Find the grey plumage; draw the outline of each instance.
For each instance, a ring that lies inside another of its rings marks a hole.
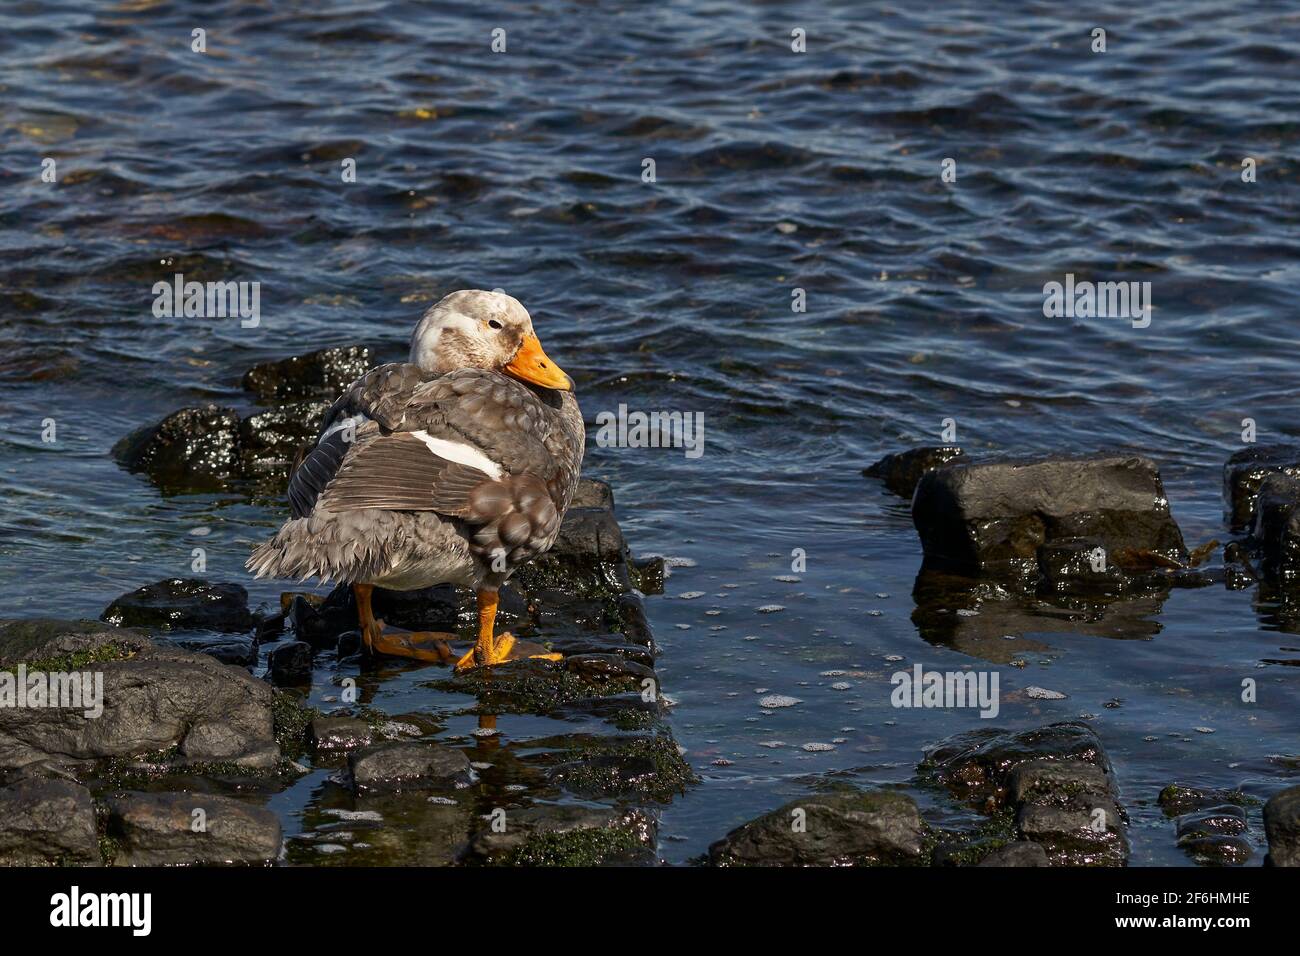
[[[409,363],[394,363],[371,370],[348,389],[326,414],[316,446],[303,456],[291,476],[288,495],[294,517],[252,554],[247,567],[257,575],[373,583],[402,590],[440,583],[498,586],[520,565],[551,548],[576,486],[585,443],[585,431],[574,394],[525,384],[496,372],[471,367],[435,375]]]

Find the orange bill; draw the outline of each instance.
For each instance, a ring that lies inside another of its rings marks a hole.
[[[530,333],[524,339],[516,355],[504,368],[505,372],[526,382],[554,389],[565,390],[572,390],[573,384],[571,380],[545,353],[537,336]]]

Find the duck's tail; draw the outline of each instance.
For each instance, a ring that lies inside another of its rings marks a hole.
[[[257,578],[272,577],[305,580],[316,577],[324,584],[333,581],[347,583],[368,581],[382,576],[392,565],[391,528],[384,512],[366,510],[340,513],[317,512],[308,517],[292,519],[284,523],[274,536],[253,551],[245,566]]]

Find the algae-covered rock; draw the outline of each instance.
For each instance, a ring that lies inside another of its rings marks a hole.
[[[0,669],[12,669],[21,664],[48,670],[68,670],[103,661],[124,659],[151,645],[147,636],[134,630],[120,630],[97,621],[72,621],[50,618],[0,619]]]
[[[844,866],[917,865],[925,863],[926,827],[912,798],[894,791],[857,791],[814,795],[796,800],[737,828],[708,848],[707,863],[716,866]]]
[[[1252,804],[1252,799],[1239,790],[1211,789],[1197,788],[1176,784],[1171,784],[1160,791],[1157,802],[1167,816],[1176,817],[1219,805],[1229,804],[1243,807]]]
[[[1171,515],[1158,470],[1151,460],[1137,456],[1101,458],[1056,458],[952,464],[924,473],[917,486],[911,510],[928,563],[968,574],[1019,577],[1036,574],[1038,549],[1042,544],[1066,538],[1095,538],[1112,555],[1124,552],[1154,553],[1184,566],[1189,559],[1181,534]]]
[[[232,583],[214,583],[201,579],[172,578],[149,584],[116,599],[103,612],[101,619],[116,626],[169,629],[203,629],[222,632],[242,632],[252,629],[253,619],[248,607],[247,591],[240,585]]]
[[[1033,760],[1069,760],[1091,764],[1108,776],[1111,772],[1110,763],[1099,738],[1089,725],[1077,722],[1066,722],[1013,734],[993,727],[956,735],[928,751],[920,768],[923,775],[931,777],[958,797],[987,812],[993,812],[1005,805],[1011,774],[1020,764]]]
[[[683,758],[674,740],[665,734],[572,738],[577,746],[558,756],[559,762],[548,771],[550,782],[578,796],[591,799],[635,797],[648,801],[668,802],[696,782],[695,774]]]
[[[986,814],[1013,813],[1018,837],[1041,845],[1051,865],[1123,865],[1129,855],[1125,814],[1118,802],[1111,764],[1092,728],[1080,723],[1062,723],[1016,734],[990,729],[958,735],[929,752],[920,768],[923,777],[935,781]]]
[[[94,805],[89,791],[78,783],[61,779],[26,779],[0,789],[0,865],[13,866],[98,864],[100,860]]]
[[[234,798],[208,793],[153,793],[129,791],[110,795],[104,801],[106,813],[105,833],[114,848],[113,864],[120,866],[154,866],[231,863],[270,863],[279,856],[282,839],[280,822],[272,811]]]
[[[466,862],[494,865],[530,866],[573,866],[642,865],[655,863],[654,847],[657,827],[653,818],[642,810],[591,807],[538,805],[521,809],[503,810],[499,817],[489,818],[472,838]]]
[[[887,455],[863,471],[863,476],[880,478],[890,492],[910,500],[922,475],[929,471],[965,457],[961,448],[953,445],[919,447]]]

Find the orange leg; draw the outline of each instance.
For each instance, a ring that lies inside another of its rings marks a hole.
[[[476,645],[457,662],[455,670],[464,671],[480,666],[489,666],[523,658],[536,658],[559,661],[563,655],[547,652],[539,645],[517,641],[510,633],[495,634],[495,621],[499,600],[497,590],[479,590],[477,594],[478,620],[479,633]]]
[[[371,600],[373,591],[373,585],[358,583],[353,585],[358,611],[358,617],[365,647],[370,655],[402,657],[437,663],[449,663],[453,656],[447,641],[455,635],[436,632],[410,632],[392,628],[386,628],[383,621],[374,619]]]

